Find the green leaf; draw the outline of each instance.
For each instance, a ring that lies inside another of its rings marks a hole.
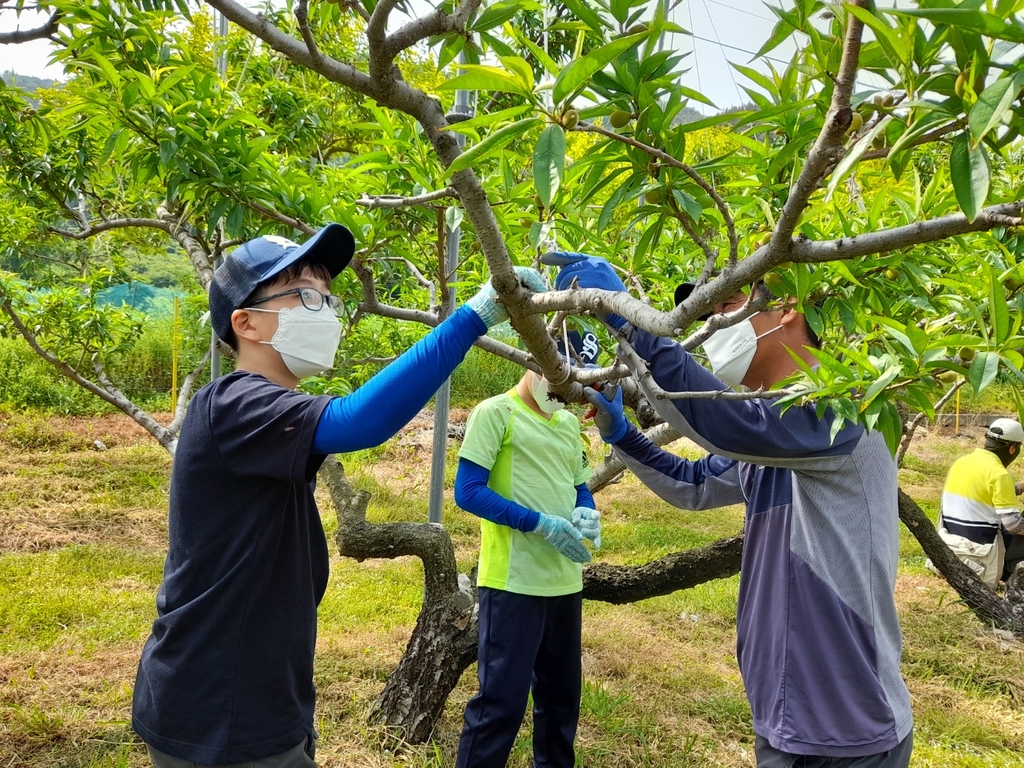
[[[866,392],[863,398],[861,410],[866,410],[867,407],[875,398],[882,391],[902,372],[903,368],[901,364],[895,364],[890,366],[884,371],[880,377],[876,377],[871,385]]]
[[[555,104],[559,104],[568,96],[586,83],[596,73],[601,70],[617,57],[647,39],[647,33],[643,33],[620,38],[593,50],[583,57],[575,60],[562,70],[554,84],[553,91],[553,99]]]
[[[1001,124],[1004,118],[1011,110],[1011,106],[1024,84],[1024,71],[1016,73],[1013,77],[1002,77],[984,90],[970,111],[969,124],[974,146],[978,145],[987,134]]]
[[[570,10],[572,14],[588,25],[592,30],[596,32],[603,38],[610,25],[605,22],[598,13],[591,8],[587,0],[562,0],[561,4]]]
[[[446,228],[449,233],[454,233],[459,227],[464,217],[464,214],[461,208],[455,205],[446,207],[445,214],[445,218]]]
[[[492,134],[479,143],[474,145],[460,155],[446,171],[449,176],[471,166],[479,160],[504,147],[541,123],[541,118],[531,117],[506,126]]]
[[[968,378],[975,393],[978,393],[994,381],[998,372],[1000,358],[998,354],[993,352],[983,351],[977,354],[970,367]]]
[[[529,98],[533,98],[532,85],[526,83],[520,78],[502,69],[488,66],[466,64],[459,67],[464,73],[444,82],[437,86],[438,90],[458,90],[456,89],[506,92],[515,93]]]
[[[699,202],[690,195],[678,189],[673,188],[672,193],[678,205],[695,221],[699,220],[703,211]]]
[[[521,9],[524,4],[521,0],[502,0],[486,8],[472,24],[471,28],[476,31],[487,30],[502,24],[516,15]]]
[[[534,76],[532,68],[526,60],[518,56],[500,56],[499,60],[506,70],[517,75],[519,80],[527,86],[532,93],[534,86]]]
[[[485,127],[492,124],[516,117],[532,109],[531,105],[523,105],[489,113],[483,113],[464,121],[450,125],[444,129],[452,132],[466,134],[475,134],[477,128]]]
[[[241,204],[237,204],[232,209],[228,215],[225,224],[226,231],[230,234],[237,236],[242,234],[244,230],[244,215],[245,209]]]
[[[946,24],[958,29],[979,32],[987,36],[1024,44],[1024,27],[989,13],[967,8],[935,8],[931,9],[885,10],[887,14],[908,16],[927,19],[937,24]]]
[[[983,206],[988,195],[990,182],[990,170],[986,151],[983,144],[971,149],[969,137],[966,133],[961,133],[954,141],[950,154],[950,175],[957,201],[970,222],[974,220]]]
[[[560,125],[549,125],[542,133],[534,149],[533,162],[533,170],[535,186],[538,194],[545,207],[549,208],[561,184],[564,171],[566,142],[564,131]]]
[[[875,137],[884,131],[892,116],[888,115],[881,120],[866,134],[861,136],[836,167],[831,176],[826,192],[825,201],[829,201],[836,188],[854,168],[864,154],[870,147]]]
[[[986,263],[989,281],[989,319],[992,329],[992,339],[996,345],[1002,345],[1009,335],[1009,308],[1007,304],[1005,292],[1001,282],[992,267]]]
[[[506,24],[504,28],[505,33],[517,41],[531,52],[537,60],[544,68],[547,73],[554,77],[558,76],[560,69],[556,61],[549,56],[546,52],[518,29],[511,24]]]

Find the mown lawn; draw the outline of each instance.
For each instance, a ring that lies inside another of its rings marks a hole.
[[[170,462],[162,450],[118,417],[66,420],[10,415],[0,417],[0,768],[145,766],[145,752],[128,727],[131,692],[139,652],[154,614],[154,596],[161,577],[166,534],[165,507]],[[753,766],[751,720],[734,656],[736,577],[628,606],[585,603],[584,650],[585,684],[578,753],[581,766]],[[910,534],[903,534],[898,595],[905,635],[904,672],[913,696],[917,728],[913,766],[1024,767],[1024,645],[986,628],[965,611],[946,584],[923,569],[923,555]],[[403,649],[416,616],[422,589],[419,561],[409,558],[358,564],[334,555],[329,589],[321,607],[317,676],[322,766],[452,766],[464,705],[475,689],[475,669],[469,669],[452,695],[433,744],[386,751],[379,733],[365,725],[365,714]],[[687,514],[670,508],[630,477],[597,496],[606,524],[600,561],[636,563],[737,532],[743,523],[739,509]],[[430,439],[421,425],[382,448],[346,458],[351,480],[374,493],[371,514],[375,520],[425,520]],[[954,457],[973,449],[979,439],[932,434],[914,446],[902,472],[903,487],[933,515],[945,470]],[[477,523],[448,500],[444,519],[456,542],[460,565],[467,570],[476,558]],[[521,733],[510,764],[522,768],[531,764],[528,721]],[[330,535],[337,529],[332,508],[322,496],[323,521]],[[91,448],[98,438],[109,450]]]

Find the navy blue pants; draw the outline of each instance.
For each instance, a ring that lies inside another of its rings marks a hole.
[[[572,768],[575,762],[574,743],[579,716],[581,689],[581,593],[554,597],[536,597],[482,587],[479,591],[479,638],[478,665],[479,693],[467,704],[464,727],[460,741],[456,768],[504,768],[522,722],[531,689],[533,694],[533,748],[535,768]]]

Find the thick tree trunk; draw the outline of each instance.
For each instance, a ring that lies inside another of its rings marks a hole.
[[[423,743],[428,739],[449,695],[465,669],[476,659],[478,634],[475,590],[467,577],[459,577],[451,538],[442,526],[425,523],[370,524],[365,517],[370,494],[353,490],[346,478],[342,465],[331,456],[320,470],[338,514],[339,527],[337,542],[340,554],[361,561],[370,558],[392,558],[405,555],[417,555],[423,562],[425,587],[422,607],[407,648],[370,713],[369,720],[394,729],[402,740],[412,743]]]
[[[900,518],[917,540],[934,565],[967,605],[983,623],[1012,632],[1015,636],[1024,639],[1024,570],[1020,566],[1010,579],[1005,598],[1001,597],[984,583],[965,565],[957,558],[941,538],[934,526],[917,503],[900,490],[898,500]]]
[[[726,578],[739,572],[743,541],[742,534],[728,539],[722,539],[701,548],[669,554],[657,560],[638,566],[615,566],[599,563],[584,567],[584,598],[618,604],[633,602],[690,588],[715,579]]]

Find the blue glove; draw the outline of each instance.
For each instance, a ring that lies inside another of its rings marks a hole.
[[[607,443],[617,443],[625,436],[628,423],[624,415],[622,391],[617,383],[609,383],[600,391],[590,387],[585,387],[583,391],[584,397],[593,407],[593,419],[600,432],[603,441]]]
[[[476,312],[488,329],[508,320],[509,315],[504,305],[497,302],[497,292],[489,282],[465,303]],[[537,270],[526,267],[514,267],[522,285],[534,292],[543,292],[547,290],[544,280]]]
[[[593,508],[577,506],[574,510],[572,516],[572,523],[584,538],[593,542],[596,548],[600,549],[601,545],[601,513]]]
[[[541,256],[540,261],[546,265],[561,267],[555,282],[555,290],[564,290],[569,288],[574,278],[578,278],[578,287],[583,288],[594,288],[616,292],[625,292],[626,288],[620,277],[605,259],[572,252],[550,252]],[[608,314],[602,319],[617,330],[626,322],[622,317],[614,314]]]
[[[542,536],[560,553],[574,562],[582,563],[591,561],[591,555],[582,543],[583,537],[570,520],[557,516],[540,513],[540,519],[533,532]]]

